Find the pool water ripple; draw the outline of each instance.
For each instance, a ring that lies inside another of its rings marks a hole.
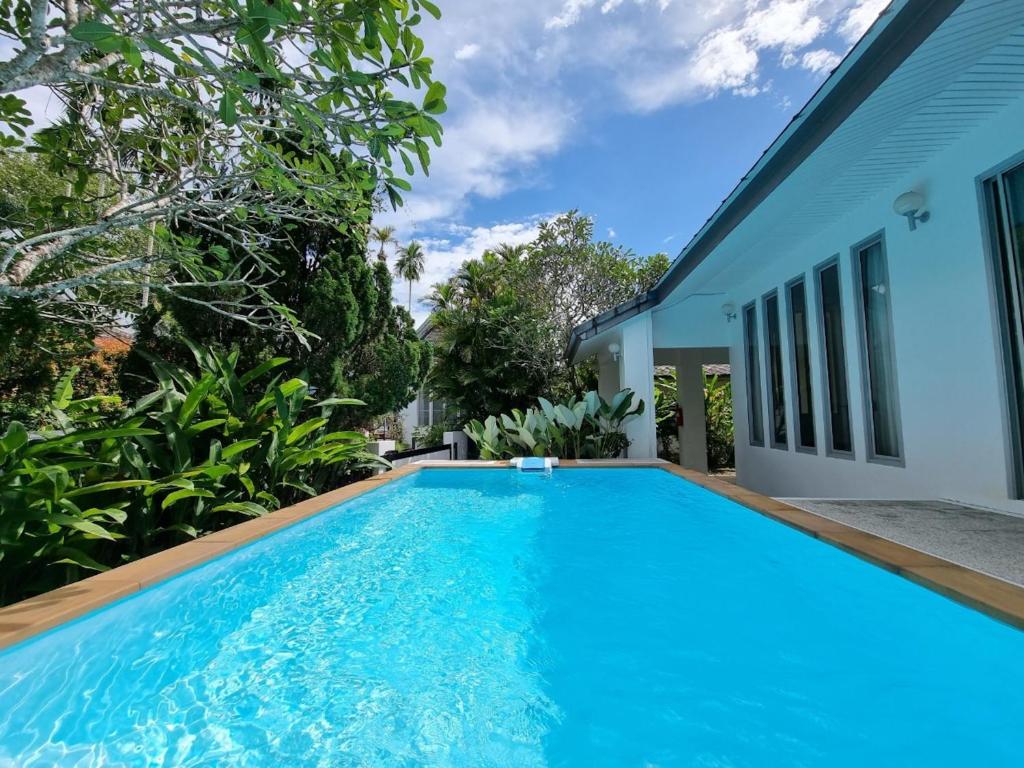
[[[361,767],[368,766],[702,766],[1019,765],[1024,717],[1024,635],[660,471],[588,469],[525,477],[509,471],[422,471],[0,655],[0,767],[101,766]]]

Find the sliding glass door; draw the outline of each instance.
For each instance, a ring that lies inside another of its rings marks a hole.
[[[993,237],[993,250],[996,260],[996,274],[999,291],[1008,397],[1008,406],[1013,467],[1014,495],[1018,498],[1024,497],[1024,367],[1022,363],[1024,359],[1024,164],[996,176],[987,185]]]

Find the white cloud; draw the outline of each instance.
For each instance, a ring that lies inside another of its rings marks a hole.
[[[617,236],[616,232],[613,228],[609,227],[608,229],[607,227],[607,233],[609,238],[613,239]]]
[[[378,217],[378,222],[395,224],[404,243],[417,236],[429,242],[428,267],[438,273],[422,282],[427,287],[442,273],[483,249],[457,228],[471,219],[475,199],[497,199],[514,190],[556,182],[545,173],[545,162],[572,142],[589,141],[603,116],[616,111],[651,112],[671,105],[724,96],[748,97],[772,91],[774,106],[790,104],[788,95],[773,85],[771,67],[803,68],[820,76],[832,68],[851,37],[868,24],[885,0],[516,0],[446,0],[442,22],[425,22],[419,29],[435,62],[435,75],[448,86],[449,112],[441,118],[445,128],[444,146],[434,152],[430,178],[415,177],[404,209]]]
[[[761,83],[765,52],[777,52],[781,65],[788,68],[803,61],[796,53],[819,39],[830,30],[825,13],[830,7],[828,0],[766,0],[743,3],[722,0],[706,7],[702,17],[706,27],[683,30],[670,47],[670,55],[663,55],[664,66],[648,66],[624,76],[623,86],[634,108],[640,111],[653,111],[678,102],[710,97],[724,92],[750,97],[769,89]]]
[[[828,49],[817,49],[804,53],[801,59],[801,66],[809,71],[821,74],[828,74],[838,66],[842,59],[840,55]]]
[[[469,43],[458,48],[454,54],[454,58],[457,60],[468,60],[473,58],[481,51],[481,46],[476,43]]]
[[[565,0],[561,13],[548,19],[544,27],[550,29],[563,29],[574,25],[579,21],[583,11],[595,5],[598,0]],[[612,0],[604,5],[612,7],[607,10],[611,10],[620,3],[616,1],[612,6]]]
[[[467,260],[479,258],[484,251],[503,243],[515,245],[528,243],[536,238],[541,221],[551,217],[545,216],[534,216],[521,221],[504,222],[488,226],[468,227],[456,225],[449,226],[441,235],[420,240],[425,252],[425,271],[423,277],[413,285],[413,315],[417,324],[429,315],[430,309],[426,302],[435,284],[445,281]],[[394,294],[395,302],[406,306],[408,299],[408,284],[396,277]]]
[[[853,43],[860,39],[882,12],[889,4],[890,0],[860,0],[854,6],[847,11],[839,28],[839,32],[849,43]]]
[[[535,171],[538,162],[561,148],[572,124],[573,115],[567,111],[539,102],[521,104],[516,111],[504,109],[500,103],[484,100],[468,110],[446,129],[443,146],[433,152],[430,177],[417,176],[413,181],[414,191],[408,195],[406,206],[378,217],[382,222],[397,226],[401,235],[412,236],[431,222],[457,217],[472,196],[494,199],[517,187],[533,183],[541,175]]]

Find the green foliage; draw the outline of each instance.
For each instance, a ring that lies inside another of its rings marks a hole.
[[[678,429],[676,421],[676,412],[678,400],[677,379],[674,367],[669,373],[662,374],[656,372],[654,382],[655,416],[656,433],[659,457],[674,463],[679,463]]]
[[[356,230],[342,233],[332,227],[306,227],[278,237],[273,253],[279,277],[266,291],[274,303],[288,308],[312,338],[309,343],[295,335],[249,325],[206,306],[204,301],[231,297],[223,287],[215,291],[198,289],[181,296],[161,299],[139,319],[135,350],[126,367],[124,386],[137,393],[134,375],[148,370],[145,352],[185,363],[191,356],[183,338],[223,353],[238,352],[241,366],[252,366],[269,357],[288,357],[287,374],[304,377],[320,396],[359,397],[366,405],[334,414],[332,426],[347,427],[402,408],[416,396],[430,361],[429,346],[417,337],[409,314],[392,304],[392,279],[384,262],[366,260],[366,241]]]
[[[733,405],[731,386],[731,379],[719,380],[718,376],[706,377],[705,390],[705,408],[707,424],[707,444],[709,469],[735,468],[735,447]]]
[[[113,397],[73,398],[72,372],[57,384],[48,415],[52,428],[32,435],[20,423],[11,423],[0,443],[0,601],[7,602],[81,578],[85,571],[103,570],[193,537],[199,536],[323,490],[322,478],[339,464],[351,470],[375,459],[365,451],[366,439],[359,433],[328,430],[331,411],[340,406],[359,406],[361,401],[331,399],[315,402],[305,381],[273,374],[288,362],[280,358],[268,360],[250,371],[238,372],[238,355],[220,355],[195,347],[192,371],[154,360],[151,368],[160,386],[130,407],[108,413]]]
[[[582,399],[572,398],[556,405],[543,398],[538,399],[538,406],[521,411],[514,408],[510,414],[490,415],[482,422],[473,418],[463,430],[478,447],[482,459],[503,459],[518,456],[554,456],[567,459],[584,458],[615,458],[629,445],[622,428],[645,411],[642,400],[633,408],[633,391],[626,389],[616,393],[608,403],[594,391],[586,393]]]
[[[77,291],[148,285],[158,291],[175,289],[183,272],[185,285],[246,286],[245,302],[220,307],[252,322],[292,321],[282,306],[273,304],[262,290],[276,270],[264,249],[267,226],[368,225],[375,196],[399,205],[414,173],[428,173],[431,147],[440,145],[442,129],[436,117],[445,111],[446,88],[432,78],[432,63],[417,32],[425,14],[438,17],[437,7],[422,0],[312,0],[190,3],[138,0],[45,5],[32,0],[9,0],[0,16],[0,34],[12,41],[0,54],[0,120],[4,146],[27,145],[61,181],[59,188],[39,187],[28,232],[0,228],[0,297],[32,299],[55,313],[85,306]],[[20,92],[48,88],[69,107],[64,117],[36,132]],[[106,243],[119,232],[144,232],[153,249],[110,253]],[[202,228],[242,245],[213,259],[189,228]],[[353,214],[338,224],[331,214],[341,206]],[[338,157],[349,173],[338,174]]]
[[[501,246],[466,264],[448,283],[437,286],[431,300],[434,307],[433,321],[439,336],[428,384],[430,391],[475,418],[523,407],[540,396],[557,399],[580,394],[597,383],[593,365],[574,366],[565,356],[570,332],[575,325],[650,288],[667,268],[669,259],[662,253],[645,259],[605,242],[593,242],[593,221],[573,211],[541,226],[538,238],[527,246]]]
[[[735,467],[735,449],[731,384],[729,379],[720,379],[717,375],[705,376],[704,401],[706,424],[706,438],[708,465],[711,470]],[[660,457],[673,462],[679,462],[678,445],[678,428],[676,422],[676,405],[678,401],[676,372],[673,370],[665,374],[655,375],[656,426]]]

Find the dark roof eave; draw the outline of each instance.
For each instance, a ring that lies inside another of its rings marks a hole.
[[[573,329],[567,350],[567,356],[569,360],[573,359],[581,343],[605,330],[642,313],[657,303],[655,291],[647,291],[600,314]]]

